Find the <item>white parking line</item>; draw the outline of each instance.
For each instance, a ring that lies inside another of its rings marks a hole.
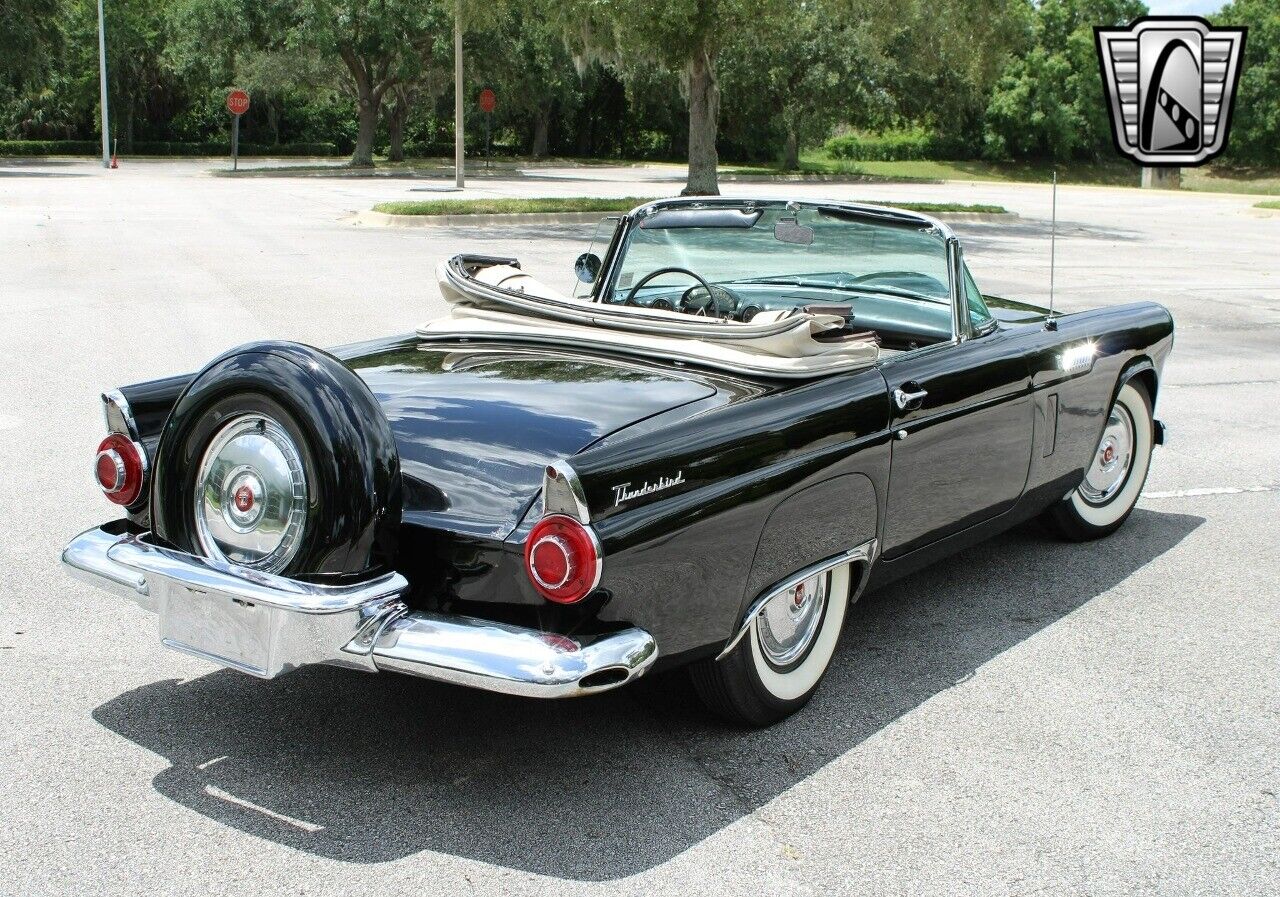
[[[235,805],[239,807],[257,812],[275,820],[289,825],[310,833],[315,833],[323,830],[324,826],[291,817],[237,797],[211,785],[206,785],[203,790],[209,795]]]
[[[1233,487],[1209,487],[1164,491],[1145,491],[1141,497],[1151,499],[1158,499],[1223,495],[1249,493],[1259,493],[1280,491],[1280,484],[1264,485]]]

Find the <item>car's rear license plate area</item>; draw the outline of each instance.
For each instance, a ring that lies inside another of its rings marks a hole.
[[[273,638],[273,613],[270,607],[252,604],[217,592],[198,592],[179,586],[168,586],[160,610],[160,633],[163,645],[260,677],[272,677],[271,653]]]

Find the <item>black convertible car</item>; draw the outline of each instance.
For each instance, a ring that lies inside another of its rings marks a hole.
[[[437,270],[451,313],[408,334],[327,351],[281,341],[236,347],[194,374],[118,388],[103,395],[108,434],[96,451],[96,479],[125,516],[75,537],[62,556],[70,570],[157,613],[162,644],[263,678],[316,662],[404,674],[519,695],[560,698],[616,688],[656,668],[684,666],[710,708],[739,722],[762,726],[794,712],[813,695],[832,657],[849,604],[864,591],[1037,515],[1068,539],[1091,540],[1116,530],[1134,507],[1164,427],[1152,415],[1174,326],[1166,308],[1148,302],[1062,315],[981,293],[948,226],[913,212],[837,202],[685,199],[649,203],[619,218],[602,258],[588,252],[575,265],[583,296],[563,296],[522,272],[516,259],[456,255]]]

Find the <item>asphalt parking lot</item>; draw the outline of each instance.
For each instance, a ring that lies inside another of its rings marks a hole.
[[[265,683],[160,649],[151,616],[64,576],[56,559],[71,535],[113,516],[88,471],[102,428],[97,393],[114,385],[195,369],[225,347],[260,338],[290,338],[325,346],[406,330],[444,310],[432,274],[438,260],[462,250],[518,255],[532,274],[566,287],[592,225],[361,228],[349,219],[378,200],[428,197],[444,183],[427,179],[212,178],[203,163],[130,163],[113,173],[86,162],[0,163],[0,432],[0,894],[1028,894],[1277,894],[1280,886],[1280,217],[1258,217],[1249,197],[1064,187],[1059,194],[1057,301],[1064,311],[1150,298],[1172,309],[1178,333],[1157,407],[1173,438],[1156,456],[1144,498],[1123,531],[1095,545],[1063,545],[1029,525],[865,598],[852,612],[826,685],[805,712],[765,732],[728,731],[704,717],[678,682],[659,681],[571,703],[536,703],[400,678],[317,668]],[[983,290],[1043,302],[1048,291],[1048,189],[1023,185],[727,184],[724,193],[1000,203],[1020,215],[1012,221],[956,224]],[[515,171],[472,181],[466,195],[669,195],[681,187],[677,169]]]

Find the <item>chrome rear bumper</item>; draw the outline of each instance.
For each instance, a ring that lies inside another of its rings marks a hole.
[[[401,599],[409,584],[398,572],[352,586],[325,586],[261,573],[159,547],[136,535],[119,535],[98,527],[78,535],[63,551],[62,560],[72,575],[128,599],[159,616],[162,644],[262,678],[271,678],[308,664],[332,664],[374,672],[388,670],[498,692],[535,697],[567,697],[603,691],[623,684],[645,673],[657,657],[656,641],[637,627],[592,638],[576,638],[484,620],[408,609]]]

